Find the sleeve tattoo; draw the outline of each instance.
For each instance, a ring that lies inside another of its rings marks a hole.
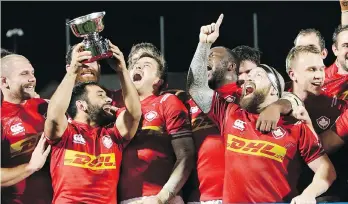
[[[207,66],[209,53],[211,44],[205,43],[200,42],[197,48],[189,68],[188,76],[187,81],[187,85],[188,91],[193,99],[200,108],[204,113],[208,113],[211,107],[214,93],[214,91],[208,87],[208,79]]]

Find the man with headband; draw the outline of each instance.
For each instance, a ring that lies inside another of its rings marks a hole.
[[[315,198],[327,190],[336,177],[333,165],[325,154],[318,138],[309,128],[306,124],[287,117],[282,117],[273,131],[263,134],[255,129],[256,121],[261,110],[279,99],[282,95],[284,88],[284,79],[275,69],[266,65],[261,65],[249,72],[247,80],[243,85],[242,97],[239,106],[225,101],[215,92],[209,88],[207,81],[206,63],[210,46],[215,42],[219,34],[219,29],[224,15],[221,15],[217,22],[201,28],[200,41],[190,66],[188,87],[190,94],[197,104],[221,129],[226,148],[225,153],[225,173],[223,193],[223,203],[252,202],[282,202],[292,200],[293,203],[315,203]],[[316,173],[313,181],[300,196],[296,191],[296,184],[299,173],[297,168],[301,162],[301,157]]]

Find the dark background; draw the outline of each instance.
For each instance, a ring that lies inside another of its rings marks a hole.
[[[105,28],[101,36],[108,38],[121,49],[126,57],[133,44],[141,42],[151,42],[160,48],[160,34],[159,17],[164,15],[165,23],[165,54],[170,72],[186,72],[188,68],[197,45],[200,26],[211,23],[216,21],[220,13],[224,13],[225,17],[220,30],[220,36],[215,45],[221,45],[231,48],[241,44],[253,46],[253,20],[252,13],[256,12],[258,16],[259,47],[262,52],[262,62],[275,66],[285,75],[285,60],[287,53],[291,48],[295,37],[300,29],[313,27],[321,31],[326,40],[326,47],[329,51],[329,55],[325,62],[327,66],[335,60],[331,48],[333,31],[340,22],[340,6],[338,1],[322,2],[313,1],[309,2],[277,2],[273,1],[267,2],[135,2],[92,2],[81,1],[77,2],[1,2],[1,47],[12,50],[13,46],[13,40],[6,37],[7,30],[14,28],[22,28],[25,34],[17,40],[17,52],[27,57],[32,63],[36,71],[37,83],[37,92],[45,87],[51,80],[60,81],[65,73],[65,18],[71,19],[94,12],[107,11],[104,18]],[[83,41],[71,34],[71,45]],[[114,73],[110,68],[106,67],[101,69],[103,74]]]

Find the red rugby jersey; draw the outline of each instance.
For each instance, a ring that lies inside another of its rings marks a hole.
[[[223,192],[223,203],[230,203],[271,202],[280,202],[289,201],[295,196],[299,194],[296,191],[296,185],[298,177],[300,173],[299,168],[302,160],[309,163],[324,154],[319,140],[306,125],[300,122],[293,121],[289,121],[288,118],[282,117],[276,129],[267,134],[263,134],[256,130],[255,126],[258,115],[249,113],[232,103],[228,103],[217,94],[215,92],[209,117],[220,126],[224,139],[226,149],[225,154],[225,172]]]
[[[120,165],[122,157],[122,152],[125,142],[114,124],[103,127],[92,127],[87,124],[77,122],[73,120],[68,125],[63,135],[57,143],[50,141],[52,144],[51,169],[52,183],[54,191],[53,203],[84,203],[117,204],[117,185],[119,177]]]
[[[229,83],[231,84],[227,84],[216,89],[216,92],[223,98],[228,102],[232,102],[238,105],[241,94],[242,89],[236,84],[238,83]]]
[[[331,129],[344,140],[347,141],[348,139],[348,110],[344,110],[346,111],[340,116],[332,127]]]
[[[26,101],[22,104],[15,104],[5,101],[2,102],[1,109],[1,168],[12,168],[30,161],[31,155],[36,146],[36,145],[40,138],[44,128],[45,117],[43,116],[46,114],[48,105],[46,101],[39,98],[34,98]],[[49,157],[47,163],[43,168],[20,182],[12,186],[2,188],[2,203],[24,203],[47,204],[52,202],[52,192],[51,179],[49,169]]]
[[[141,101],[142,115],[142,121],[137,133],[124,151],[123,156],[119,186],[119,199],[121,201],[139,197],[157,195],[168,180],[173,170],[176,160],[173,148],[171,142],[171,134],[191,133],[191,127],[187,110],[183,103],[173,94],[165,94],[158,96],[152,95]]]
[[[323,87],[323,91],[324,91],[326,95],[334,97],[335,96],[340,99],[347,100],[348,100],[348,74],[343,75],[336,73],[338,72],[338,68],[335,62],[331,66],[326,68],[325,71],[325,82]]]
[[[192,189],[185,188],[188,194],[188,201],[199,201],[222,200],[224,169],[224,143],[217,126],[202,112],[191,98],[188,102],[190,109],[193,138],[197,154],[196,169],[188,182],[193,183],[189,185]]]

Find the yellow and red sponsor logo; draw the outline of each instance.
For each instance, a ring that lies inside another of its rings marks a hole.
[[[261,140],[250,140],[242,138],[232,135],[229,134],[227,140],[227,150],[244,154],[252,155],[257,156],[264,157],[280,162],[282,162],[286,154],[287,150],[285,147],[267,141]]]
[[[41,134],[41,133],[39,134],[30,136],[22,140],[18,141],[15,143],[11,144],[10,148],[11,158],[31,152],[30,153],[35,149],[35,148],[39,138],[40,138]]]
[[[113,153],[105,154],[101,154],[97,156],[88,154],[84,152],[80,152],[72,150],[66,150],[65,153],[64,161],[64,165],[90,169],[93,170],[101,170],[112,169],[116,169],[116,161],[115,154]]]

